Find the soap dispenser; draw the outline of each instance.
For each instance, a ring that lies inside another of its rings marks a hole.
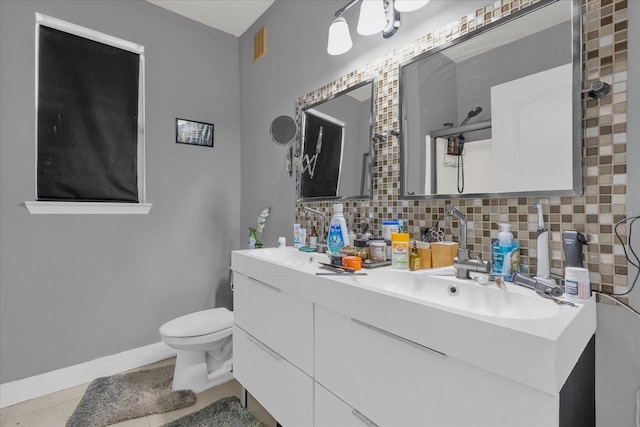
[[[513,235],[510,231],[511,225],[506,223],[499,223],[499,229],[498,238],[492,243],[492,275],[499,276],[505,281],[511,281],[513,273],[519,272],[520,249],[518,243],[514,240]]]

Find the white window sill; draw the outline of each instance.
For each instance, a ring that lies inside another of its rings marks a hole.
[[[25,201],[25,206],[30,214],[148,214],[152,206],[150,203],[113,203],[91,202],[63,202]]]

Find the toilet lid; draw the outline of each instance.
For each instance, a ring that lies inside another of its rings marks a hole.
[[[232,327],[233,323],[233,313],[223,307],[201,311],[182,316],[168,322],[161,326],[159,331],[161,335],[171,337],[192,337],[210,334]]]

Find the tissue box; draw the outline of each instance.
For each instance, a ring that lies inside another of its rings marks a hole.
[[[430,248],[431,248],[432,262],[432,266],[433,268],[449,266],[453,265],[453,261],[457,254],[459,244],[455,242],[432,242]]]

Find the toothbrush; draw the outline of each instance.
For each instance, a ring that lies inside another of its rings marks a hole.
[[[532,208],[537,208],[538,212],[537,246],[538,264],[537,273],[536,277],[545,280],[549,280],[550,273],[549,258],[549,233],[544,225],[542,207],[542,203],[534,203]]]

